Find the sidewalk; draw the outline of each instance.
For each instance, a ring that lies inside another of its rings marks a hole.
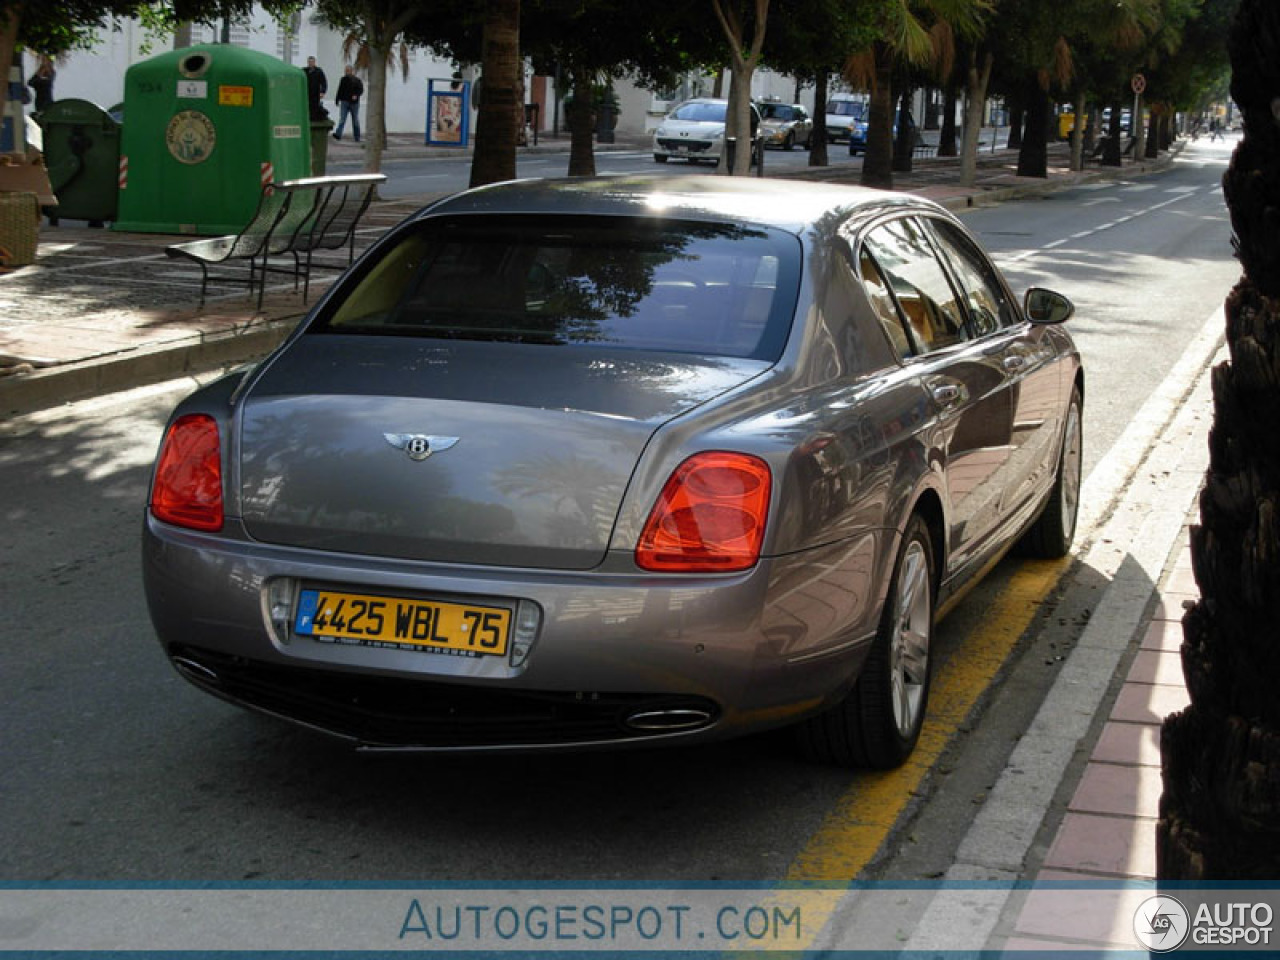
[[[0,276],[0,413],[12,414],[262,356],[279,342],[309,308],[288,284],[271,287],[260,311],[243,287],[211,286],[205,310],[193,309],[200,287],[197,267],[167,259],[163,249],[178,238],[164,235],[116,233],[110,230],[43,226],[36,263]],[[1113,168],[1091,166],[1081,173],[1068,170],[1065,144],[1051,144],[1047,179],[1016,177],[1016,151],[981,151],[975,186],[958,186],[958,158],[915,159],[912,172],[895,174],[895,188],[932,199],[953,210],[1046,192],[1102,177],[1130,176],[1167,165],[1172,155]],[[436,195],[376,203],[370,210],[357,237],[357,251]],[[454,149],[428,147],[411,135],[392,135],[383,168],[393,179],[398,160],[465,153]],[[856,184],[861,165],[844,162],[827,167],[791,170],[789,177]],[[360,168],[363,146],[346,140],[330,142],[329,173],[354,172]],[[568,151],[568,140],[542,139],[537,147],[521,148],[521,154]],[[621,139],[601,151],[648,149],[649,139]],[[312,279],[312,303],[335,274],[318,274]]]

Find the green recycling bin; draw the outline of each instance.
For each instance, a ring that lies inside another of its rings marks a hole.
[[[128,231],[214,235],[237,233],[254,215],[265,183],[310,176],[310,132],[306,82],[303,71],[265,54],[231,45],[201,45],[166,53],[130,67],[125,76],[124,122],[119,168],[119,214],[113,228]]]
[[[120,124],[97,104],[78,99],[63,99],[55,102],[43,111],[40,118],[45,163],[58,206],[50,209],[52,222],[62,219],[82,219],[97,224],[115,220],[117,215],[117,178],[120,150]]]

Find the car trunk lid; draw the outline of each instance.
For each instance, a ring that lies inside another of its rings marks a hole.
[[[650,436],[661,424],[755,377],[770,366],[766,361],[637,352],[608,354],[592,348],[326,334],[302,336],[264,372],[247,394],[241,419],[240,503],[247,532],[260,541],[315,549],[429,561],[588,570],[602,562],[626,485]]]

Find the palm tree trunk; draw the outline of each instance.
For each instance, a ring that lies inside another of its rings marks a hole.
[[[980,65],[976,53],[972,55],[966,77],[966,103],[962,139],[960,175],[960,183],[965,186],[972,186],[976,180],[978,146],[988,85],[994,61],[993,53],[988,51],[983,54]]]
[[[940,157],[952,157],[957,156],[957,130],[955,116],[958,98],[956,84],[953,79],[949,79],[945,85],[943,93],[943,113],[936,155]]]
[[[825,118],[828,95],[829,72],[821,68],[815,77],[813,131],[810,143],[808,166],[829,166],[828,142],[825,124]]]
[[[1047,178],[1047,155],[1049,100],[1046,92],[1040,85],[1038,78],[1033,78],[1027,88],[1025,120],[1025,126],[1016,175],[1028,177]]]
[[[571,134],[569,164],[567,172],[569,176],[593,176],[596,172],[594,158],[593,137],[596,119],[591,73],[575,67],[572,74],[572,98],[566,110],[566,120]]]
[[[1009,118],[1009,130],[1007,144],[1007,149],[1021,149],[1023,137],[1023,127],[1026,110],[1022,92],[1018,92],[1010,95],[1007,99]]]
[[[1280,859],[1280,699],[1275,694],[1280,675],[1280,455],[1280,375],[1280,236],[1274,228],[1272,199],[1280,190],[1280,133],[1272,114],[1271,66],[1280,58],[1280,6],[1269,0],[1242,0],[1231,31],[1232,97],[1244,112],[1244,138],[1234,154],[1223,184],[1244,275],[1226,301],[1226,330],[1231,359],[1214,370],[1214,416],[1205,486],[1200,498],[1200,525],[1192,529],[1192,559],[1201,597],[1184,619],[1183,668],[1192,704],[1164,721],[1161,741],[1164,790],[1157,827],[1157,877],[1167,881],[1275,880]]]
[[[1101,164],[1118,167],[1122,165],[1122,150],[1121,107],[1113,102],[1110,107],[1111,111],[1106,143],[1103,152]]]
[[[520,119],[516,112],[523,109],[518,97],[520,75],[519,38],[520,0],[486,0],[482,42],[483,86],[479,109],[470,183],[471,187],[512,179],[516,177],[516,136]]]
[[[898,122],[893,147],[892,168],[894,172],[910,173],[912,169],[912,158],[916,129],[912,119],[910,110],[912,91],[911,87],[905,87],[900,94],[900,101],[897,112]]]
[[[1154,103],[1150,108],[1150,117],[1147,132],[1144,155],[1147,159],[1154,159],[1158,157],[1160,146],[1160,128],[1161,118],[1166,106],[1162,103]]]
[[[386,140],[386,89],[387,63],[391,42],[381,36],[369,40],[368,88],[367,105],[365,119],[365,134],[364,169],[366,173],[377,173],[381,171],[381,160]]]
[[[1145,99],[1142,95],[1138,95],[1135,102],[1136,110],[1131,122],[1131,130],[1135,143],[1133,157],[1136,161],[1145,155],[1146,147],[1146,128],[1142,121],[1142,117],[1145,110]]]
[[[893,149],[893,108],[892,73],[893,53],[885,43],[876,42],[874,54],[875,60],[875,82],[871,93],[868,111],[868,127],[867,144],[860,183],[865,186],[893,189],[892,153]]]

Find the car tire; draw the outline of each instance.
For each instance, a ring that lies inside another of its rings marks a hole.
[[[1061,448],[1054,483],[1044,509],[1019,543],[1019,553],[1045,559],[1060,558],[1068,554],[1073,540],[1077,521],[1081,483],[1083,434],[1082,429],[1082,399],[1078,386],[1072,392],[1066,415]]]
[[[788,132],[783,143],[783,151],[792,151],[795,146],[795,140],[794,133]]]
[[[852,690],[835,707],[802,723],[796,730],[802,750],[812,759],[848,767],[890,769],[899,766],[911,753],[919,737],[927,707],[936,598],[932,539],[925,521],[917,513],[908,524],[899,547],[877,634]]]
[[[668,160],[668,156],[664,154],[660,154],[654,153],[654,161],[657,163],[666,163]]]

